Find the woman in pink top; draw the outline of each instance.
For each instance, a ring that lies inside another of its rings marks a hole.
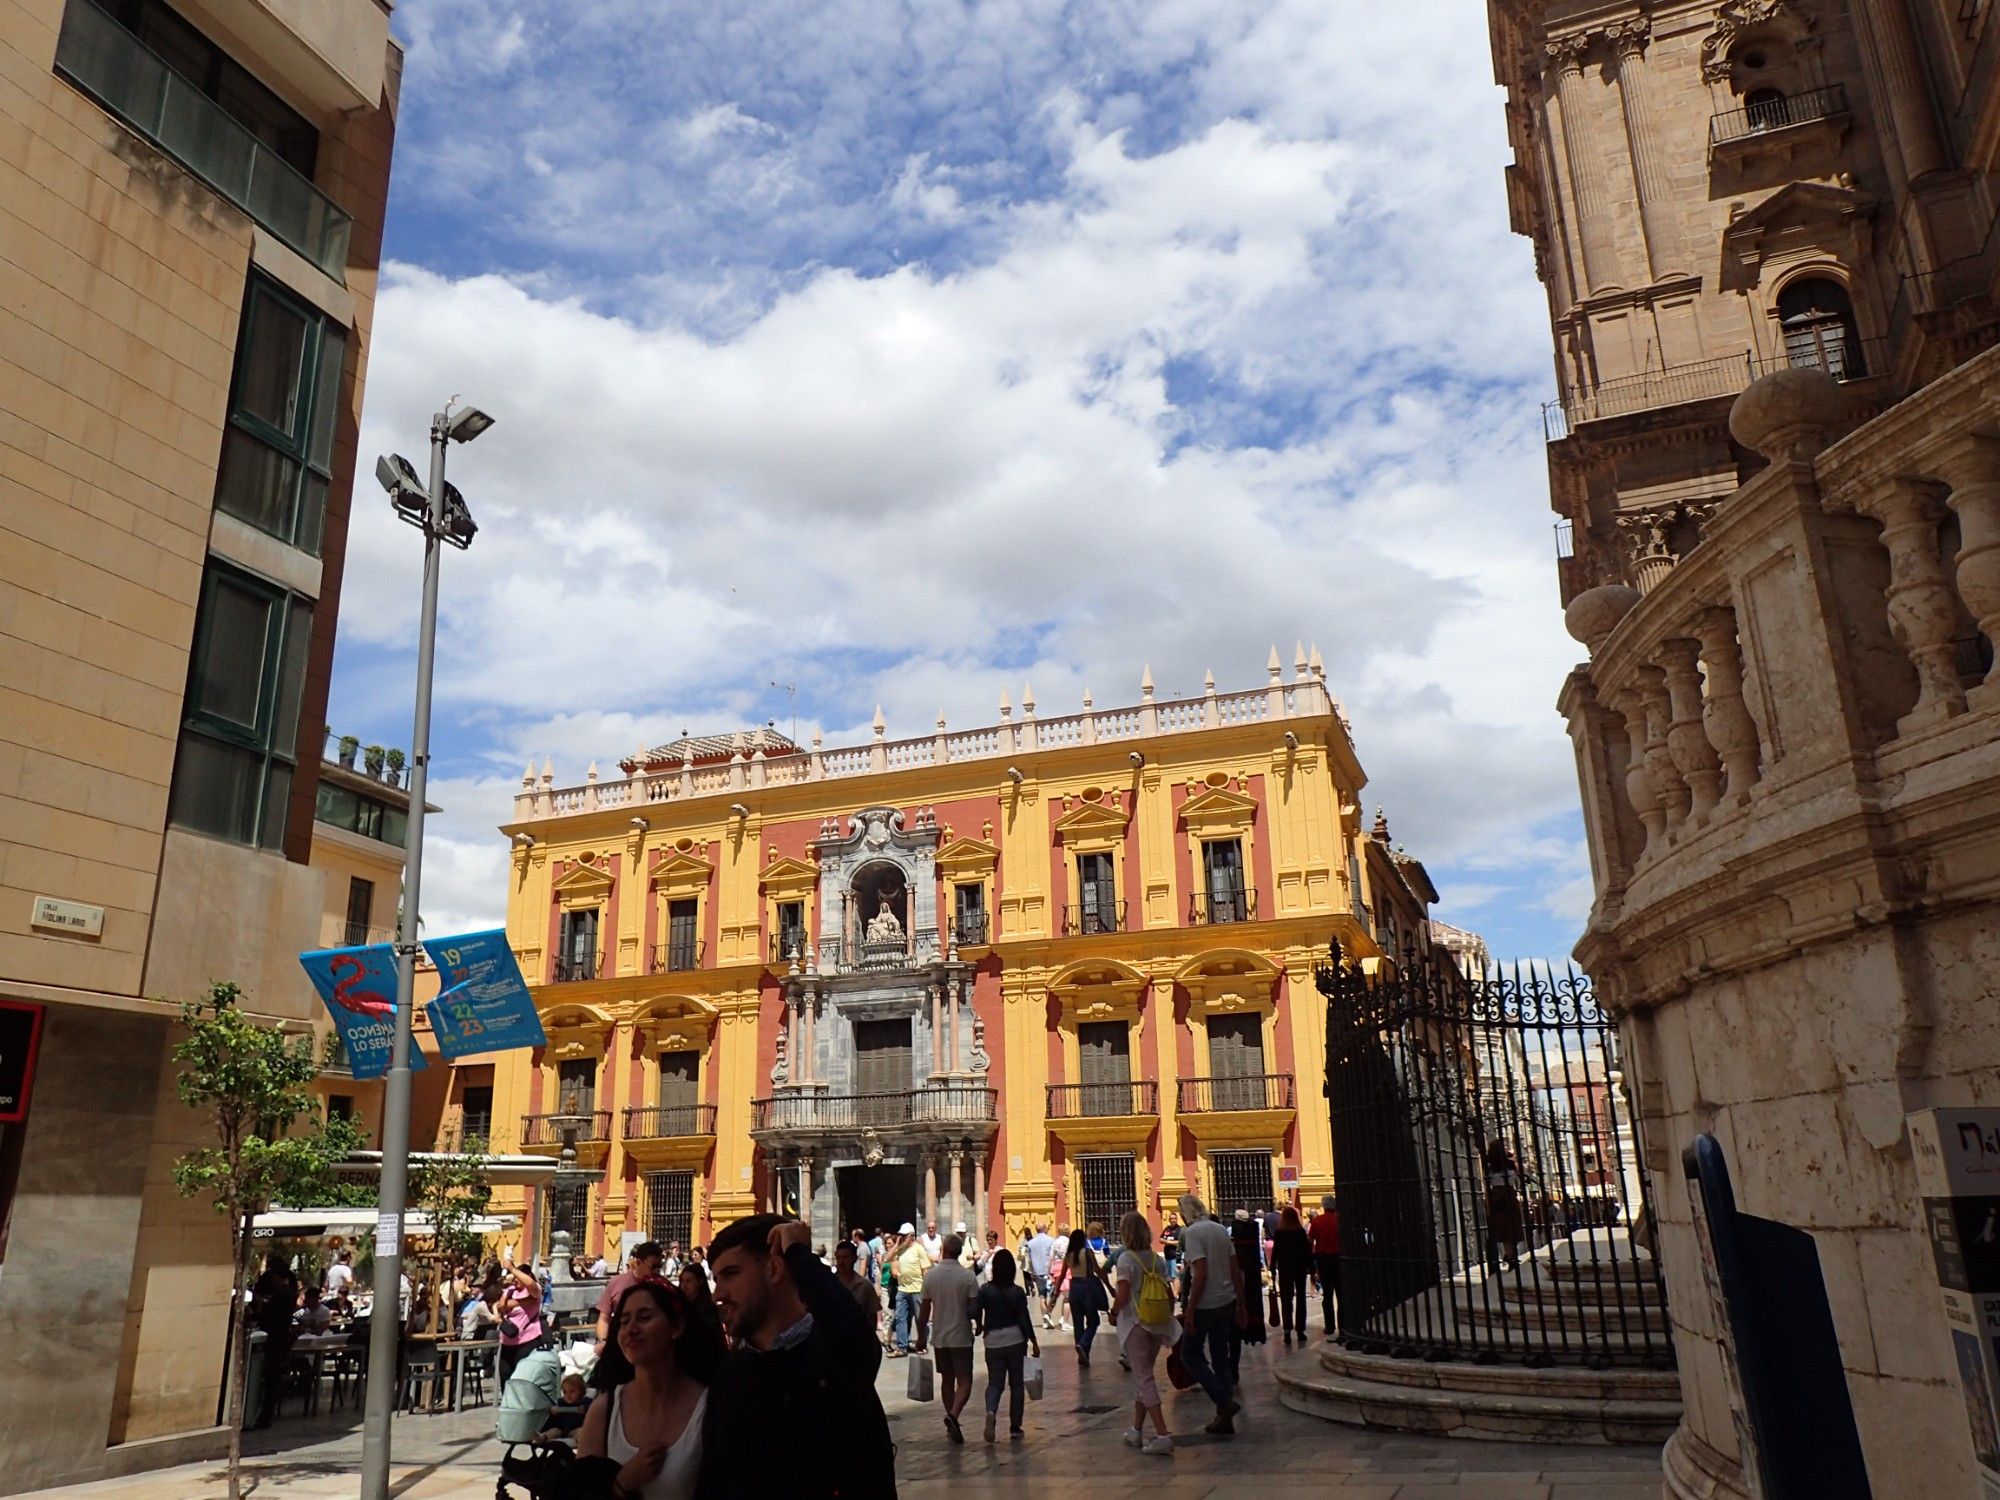
[[[541,1291],[538,1282],[530,1272],[509,1262],[505,1268],[507,1278],[498,1304],[500,1348],[497,1367],[499,1387],[503,1389],[514,1368],[524,1356],[542,1345],[544,1334]]]

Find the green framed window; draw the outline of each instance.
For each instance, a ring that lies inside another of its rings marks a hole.
[[[283,846],[296,756],[300,710],[312,623],[313,602],[211,558],[204,577],[181,734],[170,799],[171,823],[239,843],[273,849]]]
[[[252,277],[245,300],[215,499],[220,509],[316,556],[320,549],[346,340],[345,331],[262,277]]]

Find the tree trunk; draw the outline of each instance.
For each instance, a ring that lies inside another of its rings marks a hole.
[[[252,1235],[252,1216],[247,1213],[232,1222],[232,1242],[233,1281],[231,1295],[231,1336],[226,1387],[225,1420],[229,1430],[229,1444],[227,1464],[227,1500],[241,1500],[240,1473],[246,1373],[247,1369],[248,1321],[242,1306],[242,1296]]]

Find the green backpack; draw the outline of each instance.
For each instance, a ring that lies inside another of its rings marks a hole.
[[[1173,1320],[1173,1292],[1160,1268],[1160,1260],[1156,1253],[1145,1252],[1142,1259],[1138,1253],[1128,1252],[1128,1256],[1140,1264],[1142,1271],[1135,1304],[1135,1313],[1141,1325],[1149,1329],[1165,1328]]]

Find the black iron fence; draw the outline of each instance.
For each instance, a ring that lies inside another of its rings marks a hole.
[[[1772,91],[1746,102],[1745,107],[1715,114],[1711,119],[1710,142],[1712,147],[1815,120],[1835,117],[1848,113],[1844,85],[1834,84],[1788,96]]]
[[[1092,935],[1123,932],[1126,924],[1127,903],[1123,900],[1102,900],[1096,902],[1065,906],[1064,910],[1062,932],[1066,936]]]
[[[572,952],[556,954],[553,964],[553,982],[574,982],[598,979],[606,975],[603,954],[594,952]]]
[[[574,1138],[580,1143],[609,1141],[611,1137],[612,1112],[585,1109],[565,1115],[523,1115],[521,1142],[524,1147],[543,1146],[561,1146],[563,1137],[560,1122],[578,1117],[579,1125]]]
[[[628,1107],[624,1111],[623,1135],[627,1140],[647,1140],[680,1137],[713,1136],[716,1132],[717,1106],[704,1104]]]
[[[1067,1119],[1158,1115],[1158,1083],[1149,1079],[1046,1086],[1046,1118]]]
[[[1253,888],[1238,889],[1196,893],[1190,896],[1188,922],[1192,925],[1205,925],[1246,922],[1257,919],[1257,891]]]
[[[1292,1074],[1271,1074],[1191,1078],[1180,1080],[1178,1086],[1177,1111],[1183,1113],[1281,1110],[1295,1107],[1294,1082]]]
[[[702,967],[706,940],[687,938],[654,945],[651,955],[651,972],[655,974],[696,970]]]
[[[1350,1346],[1403,1357],[1556,1365],[1672,1367],[1674,1356],[1632,1103],[1625,1089],[1616,1024],[1598,1009],[1582,976],[1531,969],[1477,980],[1409,953],[1399,970],[1372,977],[1341,961],[1337,945],[1316,978],[1328,1005],[1327,1075],[1342,1233],[1341,1334]]]

